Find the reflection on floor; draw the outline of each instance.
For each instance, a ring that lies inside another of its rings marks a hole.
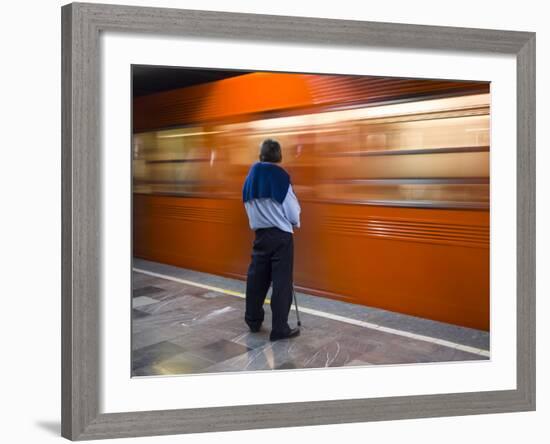
[[[270,309],[266,306],[266,317],[260,333],[250,333],[244,322],[244,282],[156,263],[135,259],[133,275],[132,322],[132,376],[143,376],[330,367],[460,361],[487,360],[489,356],[489,333],[342,302],[297,293],[302,324],[301,335],[295,339],[269,342],[269,331],[271,323]],[[295,312],[291,311],[289,322],[292,327],[296,322]]]

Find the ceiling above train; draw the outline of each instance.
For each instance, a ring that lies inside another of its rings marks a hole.
[[[201,84],[249,73],[249,71],[202,69],[194,69],[174,67],[162,67],[147,65],[133,65],[133,97],[139,97],[159,92]]]

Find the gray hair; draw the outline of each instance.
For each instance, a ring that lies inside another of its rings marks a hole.
[[[265,139],[260,146],[260,153],[259,157],[260,161],[265,162],[278,163],[282,161],[282,154],[280,144],[276,140],[272,139]]]

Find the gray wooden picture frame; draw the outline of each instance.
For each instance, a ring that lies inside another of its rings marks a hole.
[[[62,436],[75,440],[313,425],[535,410],[535,33],[522,32],[264,15],[79,3],[62,6],[62,410]],[[259,405],[114,413],[99,412],[100,256],[100,191],[101,185],[99,80],[100,76],[100,57],[99,34],[105,31],[164,34],[261,41],[273,41],[322,44],[334,47],[367,46],[510,54],[517,58],[517,388],[513,390]]]

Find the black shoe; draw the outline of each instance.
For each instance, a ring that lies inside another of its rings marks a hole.
[[[294,328],[287,331],[289,332],[283,333],[277,333],[272,331],[270,335],[270,341],[274,341],[282,339],[289,339],[297,336],[301,333],[299,328]]]
[[[251,332],[255,333],[260,331],[261,330],[262,322],[250,322],[246,321],[247,324]]]

